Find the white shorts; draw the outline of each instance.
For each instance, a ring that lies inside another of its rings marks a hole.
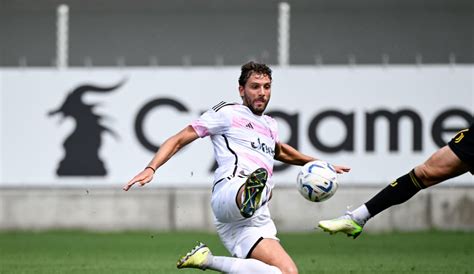
[[[279,240],[276,236],[277,231],[270,214],[267,202],[270,195],[270,190],[266,188],[262,195],[261,206],[256,211],[254,215],[250,218],[245,218],[241,215],[237,205],[236,196],[241,186],[245,182],[246,178],[235,177],[229,180],[226,179],[215,186],[211,201],[212,208],[215,218],[215,223],[218,234],[224,245],[233,256],[246,259],[261,239],[267,238]]]

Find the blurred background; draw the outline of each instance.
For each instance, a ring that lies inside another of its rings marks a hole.
[[[340,188],[334,197],[322,204],[305,201],[296,191],[295,180],[298,168],[278,165],[275,180],[277,185],[271,206],[277,227],[282,231],[311,231],[319,219],[335,217],[364,202],[392,180],[407,172],[449,141],[456,131],[469,126],[473,118],[474,100],[474,2],[467,0],[359,0],[229,1],[208,0],[108,1],[0,0],[0,230],[31,230],[66,229],[109,230],[147,229],[163,231],[192,230],[214,231],[210,205],[213,159],[209,140],[200,140],[180,153],[158,172],[152,184],[125,193],[120,188],[147,164],[163,141],[221,100],[238,102],[237,81],[242,63],[253,60],[269,64],[274,70],[273,96],[268,111],[280,122],[281,138],[309,155],[353,167],[352,173],[339,177]],[[471,174],[465,175],[420,193],[407,203],[384,212],[367,225],[367,231],[420,230],[474,230],[474,182]]]
[[[56,7],[63,3],[69,5],[69,65],[74,67],[93,66],[114,66],[121,63],[126,66],[146,66],[150,65],[171,66],[190,65],[194,66],[239,65],[250,59],[257,59],[270,64],[278,63],[278,1],[269,0],[257,1],[240,0],[220,1],[216,0],[194,1],[177,0],[139,1],[62,1],[46,0],[36,1],[2,0],[0,4],[1,56],[0,65],[5,67],[28,66],[51,66],[56,56]],[[319,0],[297,0],[288,2],[291,7],[291,46],[289,50],[292,65],[336,64],[343,65],[352,62],[359,64],[414,64],[418,62],[426,64],[447,64],[451,63],[472,64],[474,59],[473,48],[473,2],[468,0],[382,0],[339,1]]]

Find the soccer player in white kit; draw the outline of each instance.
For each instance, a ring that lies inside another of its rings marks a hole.
[[[287,144],[280,143],[276,120],[264,114],[271,95],[271,69],[266,65],[253,62],[242,65],[239,81],[239,93],[242,99],[242,104],[219,103],[185,128],[165,141],[146,168],[129,181],[123,188],[127,192],[136,182],[142,186],[150,182],[156,170],[174,155],[180,149],[198,138],[210,136],[213,144],[215,157],[218,164],[212,189],[211,206],[214,214],[217,231],[224,245],[234,257],[214,256],[206,245],[201,243],[177,262],[177,268],[191,268],[210,269],[228,273],[298,273],[296,265],[281,245],[276,235],[276,228],[271,218],[268,206],[274,184],[271,179],[275,159],[292,165],[302,165],[316,159],[301,153]],[[338,173],[348,172],[350,168],[342,166],[334,166]]]

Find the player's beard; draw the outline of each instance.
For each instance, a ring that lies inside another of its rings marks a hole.
[[[252,112],[253,113],[257,115],[262,115],[268,105],[269,99],[265,100],[266,99],[260,99],[260,100],[264,100],[260,103],[262,105],[258,107],[256,105],[257,100],[258,102],[259,100],[259,98],[254,99],[253,101],[245,95],[244,96],[244,105],[246,105]]]

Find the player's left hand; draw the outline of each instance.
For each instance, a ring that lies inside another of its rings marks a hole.
[[[124,191],[128,191],[133,185],[137,183],[141,186],[143,186],[148,183],[153,179],[154,171],[149,168],[147,168],[145,169],[139,173],[128,182],[123,188]]]
[[[337,165],[333,165],[337,173],[340,174],[349,172],[351,168],[349,167]]]

